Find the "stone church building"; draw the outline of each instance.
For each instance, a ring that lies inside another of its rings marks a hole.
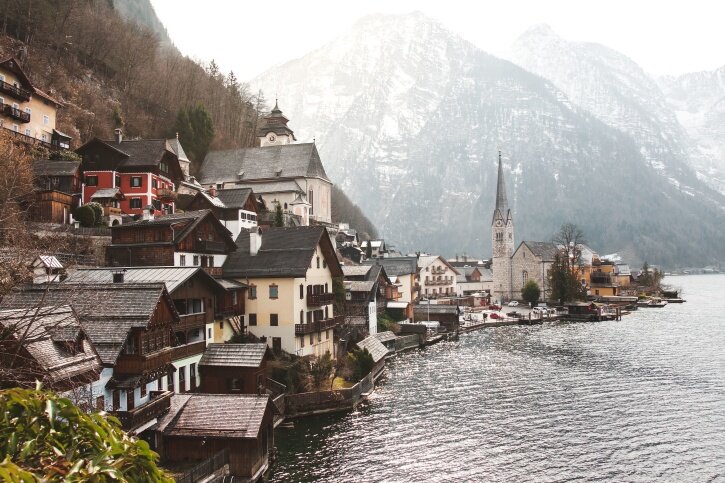
[[[514,299],[521,299],[521,290],[528,280],[535,280],[541,290],[541,300],[547,299],[550,294],[548,275],[558,249],[554,243],[548,242],[542,242],[522,241],[515,250],[514,225],[513,217],[507,199],[500,151],[499,153],[498,175],[495,206],[491,224],[492,252],[493,298],[498,302],[504,302]]]

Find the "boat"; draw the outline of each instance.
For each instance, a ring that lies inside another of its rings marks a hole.
[[[661,308],[667,306],[668,302],[659,298],[653,298],[651,299],[644,299],[637,302],[637,307],[654,308]]]

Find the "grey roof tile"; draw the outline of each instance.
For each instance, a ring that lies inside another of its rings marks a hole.
[[[256,368],[260,367],[267,352],[267,345],[264,343],[215,343],[208,345],[198,365],[201,366],[246,367]]]
[[[385,358],[388,354],[388,350],[382,343],[375,335],[372,335],[355,344],[361,350],[366,348],[371,355],[375,363],[376,363]]]
[[[33,161],[33,172],[35,176],[71,176],[78,172],[81,162],[79,161],[73,161],[51,160],[42,159]]]
[[[193,394],[181,405],[176,405],[174,409],[179,408],[170,421],[162,420],[164,434],[174,436],[240,438],[256,438],[262,425],[265,413],[270,403],[269,396],[242,394],[227,395],[217,394]]]

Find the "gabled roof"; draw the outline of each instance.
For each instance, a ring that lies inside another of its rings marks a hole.
[[[191,395],[173,395],[172,400],[172,408],[159,422],[159,428],[166,436],[177,436],[207,438],[256,438],[261,429],[265,414],[271,402],[268,395],[235,394],[231,395],[223,394],[193,394]],[[175,402],[176,397],[181,400]]]
[[[285,180],[281,181],[237,182],[235,187],[242,188],[248,188],[253,190],[255,194],[260,195],[260,194],[279,193],[289,192],[296,193],[303,193],[304,191],[298,182],[294,180]]]
[[[64,268],[61,262],[55,256],[51,255],[39,255],[33,262],[32,266],[36,267],[41,265],[47,268],[55,268],[60,269]]]
[[[171,266],[150,267],[145,266],[141,267],[114,267],[78,268],[70,274],[64,283],[69,284],[113,284],[113,273],[122,270],[124,274],[124,284],[151,283],[164,283],[167,290],[170,294],[193,277],[199,277],[215,289],[226,289],[226,287],[200,267],[196,266],[187,267]]]
[[[181,161],[190,161],[183,149],[183,148],[178,138],[172,138],[167,140],[168,144],[172,151],[176,154],[177,158]]]
[[[451,265],[447,260],[440,256],[434,255],[422,255],[418,257],[418,267],[422,269],[428,266],[437,261],[441,261],[445,265],[452,270],[454,274],[459,274],[459,270]]]
[[[553,261],[556,255],[559,251],[557,245],[551,242],[522,241],[514,254],[520,249],[522,245],[526,245],[533,254],[537,257],[542,259],[542,261]]]
[[[256,255],[250,255],[250,231],[242,231],[236,240],[237,250],[229,254],[223,266],[223,277],[237,278],[272,277],[304,277],[310,265],[317,246],[321,245],[328,266],[333,277],[343,275],[325,226],[302,226],[300,227],[272,228],[261,235],[261,246]]]
[[[360,350],[367,349],[371,355],[375,363],[376,363],[385,358],[388,354],[388,350],[382,343],[375,335],[371,335],[356,344]]]
[[[118,187],[113,188],[105,188],[99,189],[91,195],[91,199],[107,199],[109,198],[124,199],[125,197]]]
[[[201,359],[198,363],[199,367],[206,366],[233,367],[241,367],[258,368],[261,366],[268,349],[266,343],[214,343],[207,346]]]
[[[53,160],[40,159],[38,160],[33,160],[33,173],[35,177],[44,176],[73,176],[78,173],[81,162],[77,161]]]
[[[385,331],[381,332],[378,332],[375,336],[377,339],[384,343],[389,341],[394,340],[397,338],[395,334],[391,331]]]
[[[217,199],[221,201],[226,208],[236,208],[240,209],[244,207],[248,199],[249,199],[253,192],[251,188],[233,188],[229,189],[217,190]]]
[[[224,236],[224,240],[230,250],[235,250],[234,242],[229,231],[216,217],[210,209],[205,209],[185,212],[179,212],[162,216],[158,216],[148,220],[140,220],[113,226],[110,230],[123,230],[133,228],[137,228],[161,226],[167,226],[184,222],[188,222],[186,225],[174,231],[174,238],[172,242],[158,242],[158,244],[177,244],[187,236],[198,226],[205,220],[210,220]],[[115,244],[111,246],[117,246],[120,244]]]
[[[376,281],[350,281],[345,283],[349,288],[351,292],[363,292],[367,293],[372,291],[375,287]]]
[[[212,151],[207,154],[200,169],[198,179],[203,184],[213,184],[223,182],[229,182],[257,180],[268,180],[305,177],[310,178],[318,178],[329,181],[314,143],[303,143],[216,151]]]
[[[182,177],[183,174],[178,163],[178,157],[166,139],[139,139],[131,140],[123,139],[120,144],[114,140],[102,140],[98,138],[93,138],[75,151],[81,154],[94,144],[99,144],[120,154],[123,158],[118,165],[118,169],[150,168],[149,167],[157,168],[167,154],[171,155],[177,162],[170,165],[169,168],[175,170],[177,176]]]
[[[342,268],[343,274],[345,278],[354,277],[358,277],[363,278],[367,275],[371,268],[371,265],[344,265],[340,268]]]
[[[0,327],[9,329],[15,339],[23,339],[23,347],[33,361],[20,361],[24,366],[31,367],[37,364],[44,376],[33,374],[43,382],[52,384],[66,380],[75,380],[82,378],[88,383],[100,372],[101,361],[89,342],[85,338],[77,316],[69,305],[60,306],[7,310],[0,311]],[[76,343],[81,342],[82,351],[72,353],[65,349],[63,343]],[[18,357],[25,358],[24,354],[20,353]]]
[[[168,303],[174,320],[178,321],[178,315],[163,283],[151,284],[60,284],[28,285],[19,287],[4,296],[0,304],[0,309],[31,309],[39,307],[54,307],[70,305],[77,315],[83,328],[104,364],[113,364],[118,356],[130,330],[134,328],[147,328],[160,300],[163,299]]]
[[[33,85],[33,84],[24,72],[15,58],[11,57],[0,62],[0,67],[13,72],[25,89],[30,91],[31,93],[43,98],[55,104],[60,108],[63,104],[63,103],[44,92]]]
[[[385,269],[388,275],[393,276],[398,276],[417,273],[418,271],[417,261],[416,257],[392,257],[388,258],[381,258],[373,260],[366,260],[362,263],[368,265],[378,264],[382,265]]]

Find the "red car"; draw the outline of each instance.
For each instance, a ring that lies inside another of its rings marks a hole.
[[[502,307],[498,305],[492,304],[490,305],[489,306],[489,310],[493,310],[500,311]]]
[[[491,315],[490,313],[490,318],[493,319],[500,319],[504,318],[500,315],[496,313],[492,313]]]

